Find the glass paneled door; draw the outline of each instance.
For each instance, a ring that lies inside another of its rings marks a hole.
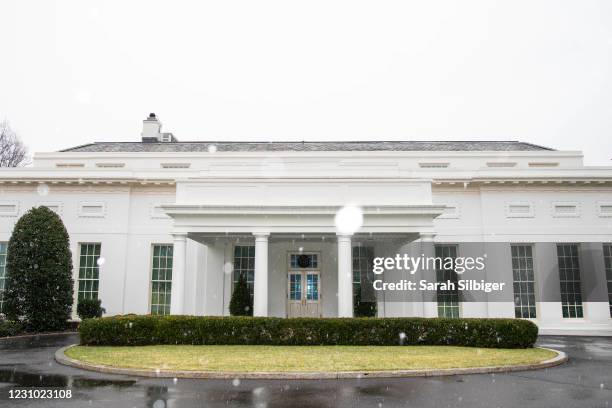
[[[287,311],[288,317],[321,317],[321,284],[319,271],[314,269],[319,266],[315,254],[314,259],[309,262],[301,258],[296,261],[292,254],[288,273],[287,304]],[[298,255],[303,257],[305,255]]]

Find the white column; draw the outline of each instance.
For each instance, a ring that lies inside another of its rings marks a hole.
[[[351,235],[337,235],[338,249],[338,317],[353,317],[353,289],[352,266],[352,258]]]
[[[186,262],[186,234],[173,234],[173,261],[172,274],[171,301],[170,314],[175,315],[180,315],[184,313],[185,278]]]
[[[254,233],[255,239],[255,259],[254,282],[254,291],[253,314],[255,316],[268,316],[268,239],[269,233]]]

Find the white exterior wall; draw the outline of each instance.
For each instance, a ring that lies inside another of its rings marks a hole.
[[[8,241],[14,224],[30,207],[41,205],[56,205],[70,235],[73,254],[75,282],[78,276],[78,242],[99,242],[106,262],[101,268],[99,295],[108,314],[149,313],[152,244],[173,243],[173,220],[158,209],[162,204],[225,205],[340,205],[350,202],[363,205],[442,204],[456,207],[456,213],[446,213],[434,220],[435,243],[458,243],[460,255],[481,255],[480,242],[533,243],[537,291],[560,289],[554,242],[600,243],[612,241],[612,216],[600,213],[600,205],[612,203],[612,168],[584,168],[579,152],[538,152],[386,152],[234,153],[141,153],[48,153],[36,155],[33,168],[2,170],[0,174],[0,203],[16,203],[19,211],[14,215],[0,215],[0,241]],[[232,239],[196,242],[196,237],[188,237],[184,310],[186,314],[227,315],[233,278],[224,265],[232,262]],[[545,302],[537,305],[538,323],[547,332],[569,332],[612,333],[612,324],[607,303],[585,303],[585,319],[562,319],[560,302]],[[272,236],[269,243],[268,308],[271,316],[286,316],[287,254],[298,249],[290,240],[276,240]],[[335,243],[302,242],[303,250],[321,252],[322,316],[337,316],[337,249]],[[386,316],[435,316],[435,303],[418,298],[400,302],[389,302],[379,305],[379,314]],[[462,316],[514,317],[513,303],[489,302],[484,300],[462,305]],[[416,254],[421,250],[418,242],[375,242],[376,256],[389,256],[405,252]],[[583,266],[597,271],[599,281],[583,280],[584,285],[605,285],[603,257],[581,260]],[[556,217],[552,211],[554,202],[576,203],[580,211],[577,217]],[[105,210],[102,218],[78,215],[81,202],[103,203]],[[510,203],[527,203],[533,206],[533,216],[521,218],[507,216]],[[511,283],[512,278],[508,243],[507,250],[496,254]],[[160,162],[190,162],[190,169],[160,169]],[[448,169],[419,168],[419,162],[450,162]],[[486,163],[509,161],[518,163],[511,169],[489,168]],[[528,162],[558,162],[555,168],[530,168]],[[95,163],[125,163],[123,168],[98,168]],[[84,163],[84,168],[56,168],[57,163]],[[47,194],[39,195],[38,182],[50,188]]]

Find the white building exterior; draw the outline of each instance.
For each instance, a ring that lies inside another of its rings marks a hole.
[[[161,133],[161,124],[152,115],[146,120],[141,141],[94,143],[58,152],[35,154],[32,167],[0,170],[0,243],[0,272],[4,273],[2,257],[16,220],[31,207],[45,205],[60,214],[70,234],[74,265],[75,297],[98,296],[109,315],[160,313],[207,315],[227,315],[233,284],[239,272],[246,272],[253,290],[255,316],[352,316],[354,280],[364,266],[360,259],[407,253],[417,255],[451,250],[464,256],[488,254],[487,271],[500,273],[511,287],[520,288],[515,301],[496,301],[493,294],[474,301],[437,303],[438,298],[418,294],[403,301],[379,301],[379,316],[526,317],[537,323],[543,333],[611,335],[612,327],[609,293],[612,287],[612,167],[584,167],[581,152],[553,150],[519,142],[307,142],[303,143],[179,142],[171,134]],[[349,204],[362,208],[363,224],[355,234],[339,234],[333,220],[339,209]],[[298,266],[298,255],[310,255],[308,268]]]

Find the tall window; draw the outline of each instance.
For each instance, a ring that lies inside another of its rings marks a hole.
[[[603,248],[604,252],[604,258],[606,273],[607,284],[609,303],[609,310],[611,318],[612,316],[612,244],[604,244]]]
[[[515,318],[536,318],[535,292],[532,245],[512,245],[511,248],[513,279],[515,314]]]
[[[0,242],[0,312],[2,312],[4,304],[4,293],[6,285],[6,268],[7,246],[7,242]]]
[[[564,318],[583,318],[583,311],[580,272],[578,249],[578,244],[557,244],[557,250],[559,270],[562,311]]]
[[[456,259],[457,255],[457,245],[435,245],[435,257],[442,259],[442,265],[436,261],[436,276],[437,282],[443,282],[445,283],[449,281],[455,283],[454,289],[444,290],[437,289],[438,317],[458,318],[460,313],[459,306],[459,294],[457,285],[458,279],[457,274],[453,268],[445,268],[449,262],[445,262],[446,258]]]
[[[173,252],[173,245],[169,244],[155,244],[153,247],[151,285],[151,314],[158,315],[166,315],[170,313],[171,296],[172,276]]]
[[[249,291],[252,297],[254,292],[254,277],[255,255],[255,246],[251,245],[234,246],[234,265],[233,282],[234,287],[238,281],[241,274],[245,274]]]
[[[100,258],[101,244],[99,243],[80,243],[80,250],[79,271],[78,294],[78,300],[87,299],[98,299],[99,271],[98,259]]]
[[[374,250],[372,247],[358,246],[354,246],[352,249],[352,262],[353,284],[353,295],[357,294],[361,289],[361,283],[367,279],[372,279],[372,267],[374,255]]]

